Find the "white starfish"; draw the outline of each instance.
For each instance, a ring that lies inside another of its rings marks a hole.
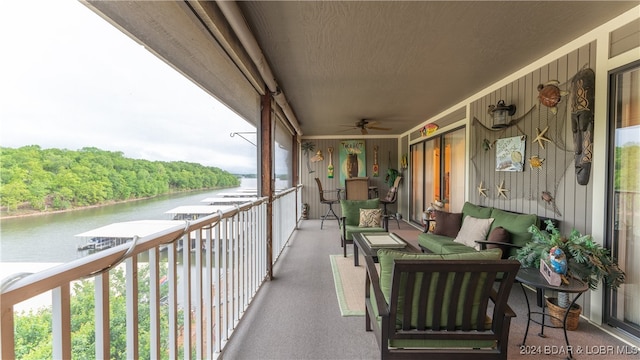
[[[544,150],[544,141],[551,142],[551,140],[545,137],[545,135],[549,128],[549,126],[546,126],[541,132],[539,128],[536,128],[537,132],[536,138],[535,138],[533,142],[538,142],[539,146],[543,148]]]
[[[505,188],[504,187],[504,181],[503,179],[501,183],[498,187],[497,185],[497,189],[499,196],[501,196],[505,198],[507,198],[506,193],[510,191]]]
[[[487,197],[486,191],[487,189],[483,187],[483,181],[481,181],[481,182],[477,188],[479,195],[481,195],[485,197]]]

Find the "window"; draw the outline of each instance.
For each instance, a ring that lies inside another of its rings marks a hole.
[[[609,124],[610,132],[609,151],[610,161],[608,189],[608,222],[607,245],[623,270],[626,274],[626,281],[619,289],[607,291],[605,315],[608,322],[636,336],[640,336],[640,264],[637,260],[640,256],[640,175],[640,84],[640,61],[613,72],[610,76],[610,113]]]

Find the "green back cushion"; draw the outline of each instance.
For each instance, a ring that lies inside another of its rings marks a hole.
[[[500,249],[493,249],[475,252],[450,254],[445,255],[429,254],[408,253],[389,249],[380,249],[378,252],[378,258],[380,266],[380,286],[387,303],[390,301],[392,276],[395,259],[420,260],[496,260],[500,259],[502,253]],[[438,296],[444,296],[443,303],[448,305],[451,292],[447,291],[443,294],[436,294],[433,290],[436,285],[434,280],[431,284],[432,289],[429,290],[430,298],[429,303],[432,304],[433,297]],[[402,319],[403,310],[402,305],[404,302],[403,291],[400,291],[398,302],[398,317]],[[412,324],[417,323],[417,312],[414,308],[413,315]],[[474,298],[473,305],[475,309],[479,306],[479,298]],[[419,297],[419,291],[414,291],[416,297]],[[427,324],[431,324],[431,319],[427,319]],[[456,291],[448,286],[448,290]],[[460,303],[459,308],[464,304]],[[453,281],[451,277],[448,281]],[[457,313],[461,313],[460,308]],[[422,277],[422,274],[417,275]],[[431,311],[426,312],[431,314]]]
[[[498,227],[502,227],[510,233],[511,243],[517,245],[522,246],[531,241],[532,234],[528,232],[529,227],[537,223],[538,216],[534,214],[516,214],[497,209],[493,209],[491,215],[494,219],[490,230],[492,230]],[[512,256],[517,252],[517,248],[511,248],[510,252],[506,257]]]
[[[346,225],[354,225],[358,226],[360,218],[360,209],[374,209],[379,208],[379,198],[374,199],[364,200],[342,200],[340,201],[342,213],[342,216],[347,218],[345,219]]]
[[[491,218],[492,208],[488,207],[484,207],[473,204],[469,202],[465,202],[463,206],[462,213],[463,223],[465,216],[471,216],[477,218],[484,219]]]

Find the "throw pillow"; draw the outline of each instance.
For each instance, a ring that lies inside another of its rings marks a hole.
[[[360,209],[360,214],[359,227],[380,227],[381,223],[382,209]]]
[[[435,228],[433,232],[436,235],[440,235],[447,236],[452,238],[456,237],[461,227],[462,219],[462,213],[452,213],[436,210],[435,211]]]
[[[500,226],[495,228],[490,232],[488,238],[487,236],[487,241],[493,242],[504,243],[510,243],[511,239],[510,233],[505,229]],[[504,258],[508,257],[509,250],[509,246],[503,246],[495,244],[486,244],[486,249],[498,248],[502,249],[503,257]]]
[[[474,241],[479,240],[486,240],[491,225],[494,220],[493,218],[485,219],[481,219],[470,216],[466,216],[461,228],[454,241],[479,250],[479,245]]]

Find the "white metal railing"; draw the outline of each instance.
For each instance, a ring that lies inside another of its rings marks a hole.
[[[80,309],[95,312],[95,358],[111,358],[110,350],[111,326],[115,320],[110,318],[110,305],[114,300],[112,282],[115,271],[124,271],[126,286],[126,358],[139,358],[141,319],[148,321],[148,350],[150,358],[217,358],[267,274],[267,199],[263,198],[256,201],[189,222],[169,229],[38,273],[16,278],[3,284],[1,298],[0,354],[3,359],[15,359],[14,305],[48,291],[52,292],[52,353],[54,358],[72,358],[71,302],[74,295],[73,284],[84,279],[92,279],[95,288],[94,309]],[[301,202],[298,187],[282,192],[273,200],[273,258],[280,254],[297,224],[296,214]],[[143,302],[148,304],[149,314],[139,314]],[[141,283],[148,284],[148,293],[140,293]],[[180,240],[184,246],[179,251]]]
[[[274,197],[273,208],[274,219],[273,230],[273,263],[275,263],[282,252],[290,237],[297,227],[297,223],[301,213],[300,211],[301,205],[300,197],[302,185],[289,189],[280,193]]]

